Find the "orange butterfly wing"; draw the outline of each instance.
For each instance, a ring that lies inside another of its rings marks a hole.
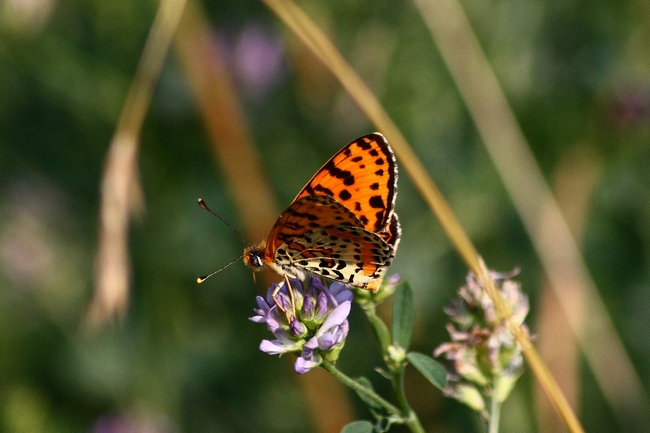
[[[401,232],[394,206],[397,190],[397,167],[393,153],[382,134],[372,133],[354,140],[333,156],[314,176],[277,220],[265,244],[247,249],[244,256],[245,263],[254,269],[265,266],[280,274],[303,278],[306,272],[361,287],[367,287],[371,281],[380,277],[393,260]]]
[[[297,200],[282,214],[271,232],[264,256],[263,265],[281,274],[303,279],[306,272],[354,285],[365,286],[373,279],[378,278],[394,257],[394,249],[378,235],[362,228],[359,219],[348,209],[328,196],[311,195]]]
[[[361,222],[349,209],[327,196],[312,195],[295,200],[279,217],[269,235],[267,242],[266,249],[271,258],[280,245],[290,242],[296,238],[303,236],[308,232],[318,228],[342,225],[360,226]]]
[[[359,219],[365,229],[377,233],[382,232],[387,226],[392,218],[397,190],[397,166],[393,152],[383,135],[378,133],[372,133],[354,140],[344,147],[337,153],[318,171],[297,196],[294,201],[309,195],[328,195],[351,210]]]

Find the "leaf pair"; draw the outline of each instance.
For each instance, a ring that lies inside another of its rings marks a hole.
[[[409,284],[405,282],[396,292],[393,307],[392,332],[393,345],[397,344],[408,352],[411,338],[414,320],[413,294]],[[406,356],[407,360],[428,380],[435,386],[442,390],[446,387],[447,380],[444,368],[430,356],[416,352],[409,352]]]

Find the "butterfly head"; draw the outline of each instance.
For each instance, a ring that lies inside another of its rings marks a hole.
[[[260,271],[264,267],[265,247],[265,242],[257,246],[250,246],[244,249],[243,259],[245,264],[254,271]]]

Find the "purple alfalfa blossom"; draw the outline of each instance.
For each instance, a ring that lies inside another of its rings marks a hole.
[[[295,369],[298,374],[302,374],[321,364],[323,355],[329,361],[335,361],[344,345],[345,339],[349,330],[349,324],[347,320],[351,306],[351,301],[345,301],[331,311],[326,319],[313,336],[304,345],[300,357],[296,360]]]
[[[504,322],[498,315],[492,299],[476,276],[470,272],[467,277],[467,283],[459,289],[459,297],[453,300],[445,308],[445,312],[453,322],[446,325],[452,341],[441,344],[434,352],[434,356],[444,356],[451,363],[448,375],[448,386],[444,393],[466,404],[487,419],[488,415],[486,410],[488,398],[495,400],[500,404],[506,399],[523,371],[523,358],[521,348]],[[524,322],[529,310],[528,298],[521,290],[521,285],[509,278],[516,276],[518,271],[505,274],[491,273],[495,284],[511,314],[511,321],[520,326],[523,332],[529,332]]]
[[[257,314],[249,319],[256,323],[265,323],[267,327],[275,336],[275,340],[263,340],[260,345],[260,350],[271,355],[281,355],[285,353],[295,353],[299,355],[295,365],[295,371],[299,374],[303,374],[321,364],[323,360],[335,361],[344,345],[349,329],[347,318],[350,312],[353,294],[344,284],[335,282],[328,287],[314,276],[307,280],[306,290],[299,280],[290,280],[293,291],[293,305],[285,283],[271,285],[265,298],[257,297],[258,308],[253,311]],[[279,288],[274,301],[273,293]]]

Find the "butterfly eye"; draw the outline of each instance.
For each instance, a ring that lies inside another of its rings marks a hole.
[[[263,267],[262,266],[262,261],[260,256],[253,252],[251,252],[249,256],[250,265],[255,268]]]

